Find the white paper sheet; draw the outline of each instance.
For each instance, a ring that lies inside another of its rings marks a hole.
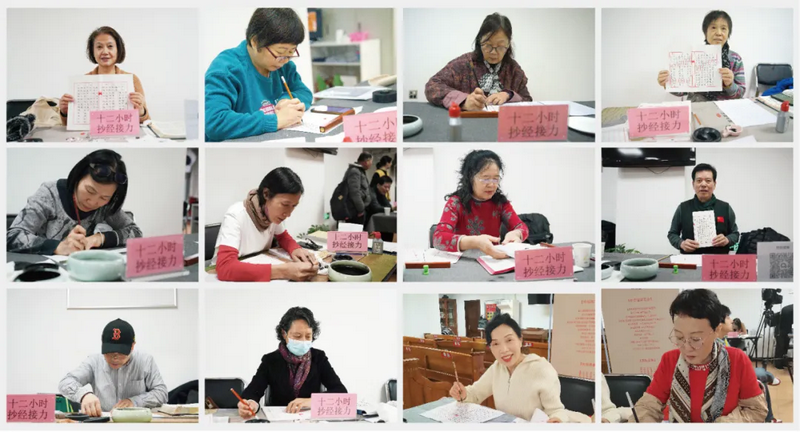
[[[89,130],[90,124],[89,111],[134,109],[129,94],[134,91],[133,74],[112,74],[108,75],[83,75],[70,77],[70,88],[75,101],[69,104],[67,130],[71,131],[78,130]]]
[[[747,127],[768,124],[775,124],[777,120],[777,116],[763,107],[761,107],[751,100],[747,99],[735,99],[737,100],[718,101],[714,102],[717,106],[734,124],[745,128]]]
[[[711,247],[714,238],[717,235],[716,230],[715,216],[713,210],[709,210],[707,211],[702,211],[692,212],[694,237],[694,240],[698,242],[700,247]]]
[[[271,407],[262,407],[267,419],[271,422],[297,422],[310,420],[311,412],[309,410],[294,414],[290,413],[286,413],[286,407]]]
[[[368,86],[358,87],[360,86],[352,87],[339,86],[341,87],[334,87],[315,93],[313,98],[324,99],[357,100],[371,100],[373,91],[386,89],[386,87],[372,87]]]
[[[757,141],[754,135],[748,135],[743,137],[734,139],[728,142],[747,143],[756,143]]]
[[[285,138],[263,141],[266,142],[272,142],[291,143],[303,143],[307,142],[306,138],[304,137],[294,137],[290,138]]]
[[[722,91],[722,79],[719,70],[722,66],[721,45],[702,45],[694,47],[690,50],[673,50],[668,53],[668,64],[669,76],[666,87],[666,92],[699,92]]]
[[[531,423],[545,423],[549,420],[549,416],[539,408],[536,408],[532,417],[530,420]]]
[[[508,257],[514,259],[516,251],[525,250],[529,250],[544,249],[544,247],[539,245],[533,245],[525,243],[509,243],[505,245],[496,245],[494,248],[506,254]]]
[[[693,264],[699,267],[703,266],[702,265],[702,259],[703,255],[697,254],[691,255],[672,255],[670,258],[670,263],[675,264]]]
[[[403,257],[405,263],[441,262],[449,262],[451,265],[457,263],[462,255],[460,252],[447,252],[432,248],[421,250],[408,250],[407,252]]]
[[[315,138],[315,142],[320,143],[320,142],[325,143],[342,143],[345,137],[344,131],[337,134],[332,135],[328,135],[322,136]]]
[[[627,122],[613,126],[602,128],[602,142],[629,142],[629,131]]]
[[[480,405],[469,403],[452,402],[438,407],[421,414],[423,416],[442,423],[483,423],[501,416],[505,413],[500,411],[491,409]]]
[[[338,228],[337,228],[339,232],[364,232],[363,225],[343,222],[339,222],[338,224]]]
[[[486,255],[479,258],[483,263],[483,264],[490,269],[486,271],[492,274],[498,274],[507,272],[513,270],[515,267],[515,263],[514,259],[509,258],[499,259],[495,259],[490,256]]]

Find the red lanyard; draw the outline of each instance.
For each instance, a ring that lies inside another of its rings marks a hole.
[[[78,225],[82,224],[81,223],[80,215],[79,214],[80,212],[78,208],[76,198],[74,193],[73,195],[73,202],[76,214],[77,219],[78,221]]]

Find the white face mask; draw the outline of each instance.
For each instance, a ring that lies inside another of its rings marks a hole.
[[[287,337],[288,342],[287,343],[287,348],[290,352],[296,356],[302,356],[306,354],[310,350],[312,345],[312,341],[303,341],[295,340]]]

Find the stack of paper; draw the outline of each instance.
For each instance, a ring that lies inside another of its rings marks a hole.
[[[429,249],[419,250],[409,250],[404,254],[403,259],[405,263],[421,263],[444,262],[448,262],[452,265],[456,263],[463,254],[459,252],[448,252],[430,248]]]
[[[746,128],[747,127],[768,124],[775,124],[777,120],[776,115],[772,113],[767,109],[758,105],[753,101],[749,99],[734,99],[736,100],[716,101],[715,103],[720,110],[736,125]]]
[[[525,243],[507,243],[509,244],[495,246],[495,249],[500,251],[506,254],[510,258],[515,258],[515,251],[528,250],[544,249],[544,247],[539,245],[533,245]]]
[[[470,403],[453,402],[438,407],[423,413],[420,415],[441,423],[483,423],[495,419],[505,414],[503,412],[479,405]]]
[[[703,255],[699,254],[695,254],[693,255],[672,255],[670,258],[670,263],[675,264],[693,264],[698,267],[702,267],[702,259]]]

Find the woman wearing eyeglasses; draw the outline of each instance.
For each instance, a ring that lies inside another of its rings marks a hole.
[[[487,105],[501,105],[508,102],[533,101],[527,89],[527,77],[519,64],[513,59],[512,36],[512,27],[508,18],[495,12],[485,18],[474,41],[474,51],[462,55],[451,61],[427,82],[425,89],[426,98],[430,103],[448,108],[454,103],[466,111],[480,111]]]
[[[496,259],[506,258],[506,254],[496,249],[494,245],[500,243],[500,226],[505,225],[508,231],[501,243],[522,242],[527,238],[529,233],[527,225],[520,220],[507,198],[498,187],[503,169],[503,163],[497,154],[488,150],[472,150],[462,161],[458,186],[455,192],[446,196],[447,201],[440,221],[436,227],[433,237],[433,244],[435,248],[446,251],[455,252],[476,249]]]
[[[120,155],[110,150],[97,150],[84,157],[71,170],[67,179],[46,182],[28,199],[27,204],[16,217],[7,232],[7,252],[47,255],[69,255],[74,252],[98,248],[113,248],[125,245],[127,239],[142,237],[142,231],[122,209],[127,194],[128,180],[125,164]]]
[[[305,111],[312,104],[312,93],[302,81],[291,58],[300,56],[296,46],[304,41],[305,31],[302,20],[292,9],[259,8],[253,13],[246,32],[246,39],[235,48],[225,50],[214,59],[205,74],[205,108],[206,138],[210,141],[221,141],[273,132],[299,124]]]
[[[635,411],[640,422],[660,422],[664,420],[674,423],[751,423],[764,422],[767,415],[767,403],[757,381],[754,369],[747,355],[741,350],[725,346],[716,336],[716,331],[723,323],[723,308],[715,293],[707,289],[683,290],[671,304],[670,311],[674,326],[669,339],[677,348],[663,355],[648,389],[635,405]]]

